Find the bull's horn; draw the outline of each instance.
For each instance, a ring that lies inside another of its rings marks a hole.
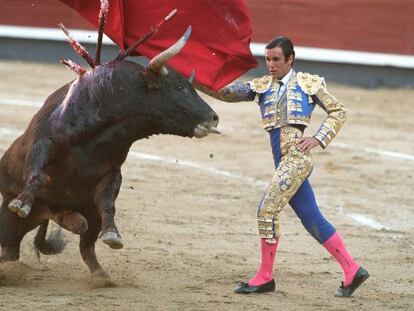
[[[195,76],[195,71],[193,68],[190,76],[188,80],[191,84],[193,83]]]
[[[184,47],[190,36],[192,28],[190,24],[183,36],[174,44],[170,47],[157,55],[150,60],[149,67],[153,72],[165,75],[167,73],[168,73],[164,67],[163,67],[166,62],[171,58],[180,52],[183,47]]]

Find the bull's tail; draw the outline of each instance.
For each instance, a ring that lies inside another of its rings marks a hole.
[[[39,227],[39,228],[34,240],[34,248],[39,259],[41,253],[45,255],[49,255],[58,254],[62,252],[66,245],[62,231],[62,228],[60,227],[49,234],[48,238],[46,240],[47,229],[49,221],[47,220],[43,220]]]

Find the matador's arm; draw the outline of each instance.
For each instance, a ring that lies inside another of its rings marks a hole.
[[[341,103],[338,99],[328,92],[325,82],[323,82],[320,88],[315,97],[316,101],[328,114],[326,118],[322,123],[320,127],[314,136],[320,143],[320,144],[324,150],[337,134],[342,126],[346,119],[346,111],[342,102]]]
[[[314,135],[313,137],[317,139],[324,150],[337,134],[342,126],[346,119],[346,111],[342,102],[341,102],[328,91],[324,78],[318,76],[305,73],[298,73],[298,82],[304,91],[328,114],[326,118],[322,123],[320,127]]]
[[[251,88],[249,84],[241,81],[236,81],[226,86],[219,90],[220,91],[215,92],[208,88],[204,86],[198,84],[194,84],[194,87],[198,90],[217,99],[227,102],[231,102],[250,101],[254,99],[256,94]]]

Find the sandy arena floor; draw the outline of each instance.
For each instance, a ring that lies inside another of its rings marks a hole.
[[[342,272],[330,255],[310,237],[289,207],[285,210],[275,272],[277,283],[277,293],[243,296],[232,294],[236,283],[248,279],[259,266],[259,241],[256,231],[255,211],[262,193],[273,172],[272,157],[266,134],[262,129],[257,106],[253,103],[228,104],[204,96],[221,118],[219,128],[223,133],[199,140],[168,136],[158,136],[135,143],[123,168],[124,181],[117,202],[117,222],[125,243],[124,249],[114,251],[97,241],[97,253],[103,266],[112,277],[117,287],[106,287],[91,280],[88,269],[81,259],[78,249],[78,237],[66,231],[68,245],[63,254],[56,256],[42,256],[39,263],[32,249],[33,232],[27,235],[22,244],[21,262],[0,265],[0,310],[274,310],[414,310],[414,207],[411,195],[414,188],[414,139],[412,133],[414,110],[414,90],[369,90],[330,84],[330,90],[345,103],[350,117],[335,141],[325,152],[320,149],[313,151],[315,166],[311,179],[322,211],[342,235],[355,258],[369,270],[371,277],[349,300],[332,297],[341,280]],[[75,77],[62,66],[11,62],[0,62],[0,156],[26,126],[38,108],[29,105],[33,102],[41,102],[58,87]],[[312,126],[306,132],[311,136],[324,116],[323,110],[316,108]]]

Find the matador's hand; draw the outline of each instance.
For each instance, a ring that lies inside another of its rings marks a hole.
[[[298,149],[302,152],[305,153],[307,152],[311,149],[315,147],[320,145],[319,142],[316,138],[312,137],[304,137],[300,139],[299,138],[297,145]]]

